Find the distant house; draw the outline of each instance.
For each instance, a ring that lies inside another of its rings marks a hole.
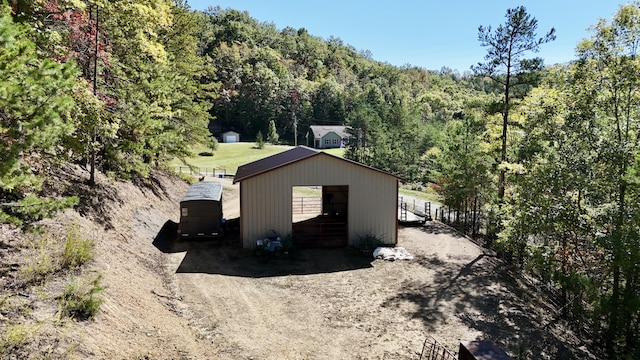
[[[340,148],[347,144],[350,136],[347,132],[347,128],[344,126],[332,126],[312,125],[310,127],[310,131],[313,135],[313,147],[318,149],[333,148]]]
[[[234,131],[226,131],[221,134],[221,138],[223,143],[235,143],[240,141],[240,134]]]

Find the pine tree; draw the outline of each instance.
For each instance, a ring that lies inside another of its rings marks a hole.
[[[503,163],[507,163],[507,138],[509,119],[510,101],[518,91],[524,92],[517,87],[524,87],[526,93],[527,86],[534,85],[530,74],[542,68],[542,60],[538,58],[532,59],[522,59],[526,52],[538,52],[539,45],[555,40],[555,28],[550,29],[543,37],[537,38],[536,32],[538,24],[537,19],[531,17],[526,11],[525,7],[521,6],[516,8],[507,10],[505,24],[499,26],[493,33],[491,27],[479,26],[478,38],[482,46],[488,48],[485,57],[486,62],[471,67],[476,74],[490,78],[503,87],[503,102],[500,107],[503,118],[501,138],[502,142],[500,159]],[[505,186],[505,170],[500,170],[498,189],[498,195],[501,200],[504,196]]]
[[[77,72],[72,63],[61,64],[39,56],[34,43],[30,39],[34,37],[30,29],[26,26],[14,23],[11,17],[9,8],[6,4],[0,5],[0,190],[5,193],[37,183],[30,170],[31,165],[37,166],[34,162],[40,162],[51,155],[55,154],[60,137],[71,132],[73,128],[68,121],[68,113],[73,105],[72,92]]]
[[[279,137],[274,120],[271,120],[269,123],[268,135],[267,136],[267,141],[273,145],[278,144]]]

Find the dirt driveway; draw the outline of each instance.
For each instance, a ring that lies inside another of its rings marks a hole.
[[[167,271],[172,275],[170,285],[179,296],[187,317],[210,347],[211,353],[220,359],[418,359],[425,338],[431,336],[455,351],[460,341],[490,339],[498,343],[514,357],[543,359],[570,358],[579,346],[570,334],[549,316],[550,310],[508,276],[503,265],[491,254],[438,222],[430,222],[424,227],[400,228],[398,243],[416,257],[412,260],[394,261],[374,260],[370,255],[347,249],[315,249],[294,251],[283,257],[261,257],[221,242],[171,242],[158,247],[167,253]],[[225,215],[234,214],[233,204],[237,202],[237,189],[225,183]]]

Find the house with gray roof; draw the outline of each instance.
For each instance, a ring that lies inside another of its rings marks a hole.
[[[347,126],[323,125],[310,125],[310,131],[313,135],[313,147],[317,149],[340,148],[348,143],[350,135],[347,131]]]

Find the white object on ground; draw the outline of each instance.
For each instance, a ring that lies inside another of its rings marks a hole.
[[[405,248],[401,247],[389,248],[391,247],[379,247],[374,250],[373,254],[374,258],[378,259],[391,260],[389,261],[398,260],[411,260],[414,258],[413,255],[408,252]]]

